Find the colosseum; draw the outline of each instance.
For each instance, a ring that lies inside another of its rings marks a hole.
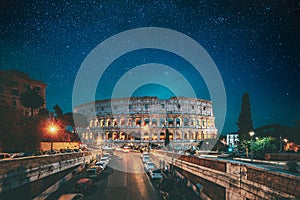
[[[169,99],[160,99],[156,97],[133,97],[129,98],[120,98],[105,100],[100,100],[80,105],[74,108],[74,112],[83,114],[88,117],[89,125],[87,128],[78,128],[77,131],[83,143],[90,144],[99,144],[115,142],[120,142],[163,143],[166,137],[166,133],[168,130],[170,142],[177,142],[182,144],[186,142],[198,142],[204,139],[213,138],[217,138],[217,130],[215,126],[212,105],[211,101],[193,98],[177,97],[172,97]]]

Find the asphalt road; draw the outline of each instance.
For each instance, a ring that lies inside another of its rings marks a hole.
[[[156,200],[160,199],[158,193],[152,185],[150,179],[144,171],[142,162],[140,158],[140,154],[131,152],[129,153],[115,152],[116,156],[113,156],[107,168],[106,168],[101,176],[100,180],[96,182],[90,190],[88,194],[85,195],[85,199],[90,200],[94,199],[109,200],[136,200],[134,199],[143,200]],[[81,177],[75,177],[47,199],[52,200],[59,198],[57,197],[64,193],[70,193],[74,192],[75,183]]]

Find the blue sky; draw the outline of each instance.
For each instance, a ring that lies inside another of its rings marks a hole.
[[[293,125],[294,121],[300,120],[300,95],[298,87],[300,80],[300,45],[299,14],[300,6],[299,1],[276,0],[250,2],[234,0],[225,1],[217,0],[181,1],[173,1],[167,0],[150,2],[136,1],[54,1],[1,1],[0,6],[1,11],[0,24],[0,65],[1,69],[16,69],[29,73],[31,77],[43,81],[48,84],[47,91],[47,107],[51,110],[56,103],[66,112],[72,111],[72,89],[78,71],[85,58],[95,47],[106,39],[120,32],[141,27],[162,27],[178,31],[190,37],[199,43],[209,54],[218,68],[224,82],[227,98],[227,109],[225,125],[222,132],[232,132],[237,130],[236,122],[240,111],[240,106],[243,93],[248,92],[250,96],[254,127],[274,123]],[[110,97],[113,87],[121,76],[129,70],[141,64],[158,62],[167,65],[179,71],[190,83],[196,92],[198,98],[210,99],[207,87],[202,78],[187,61],[171,53],[152,49],[146,49],[125,54],[111,64],[99,83],[96,98],[100,99]],[[167,88],[154,84],[140,87],[135,94],[140,95],[156,95],[164,99],[171,95]]]

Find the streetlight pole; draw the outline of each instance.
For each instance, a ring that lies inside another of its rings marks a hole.
[[[282,152],[282,144],[283,146],[282,141],[282,136],[281,133],[279,138],[280,142],[279,140],[280,147],[279,152]]]
[[[251,151],[251,162],[253,162],[253,137],[255,133],[253,132],[255,131],[250,131],[249,134],[251,138],[251,147],[250,145]]]
[[[53,121],[49,127],[49,130],[52,135],[54,135],[56,133],[57,129],[58,128],[54,125]],[[53,139],[51,139],[50,144],[50,151],[52,155],[53,149]]]
[[[288,140],[285,138],[284,140],[283,138],[284,144],[284,148],[283,149],[285,153],[286,149],[286,148]]]

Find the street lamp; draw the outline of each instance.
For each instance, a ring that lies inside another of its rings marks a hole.
[[[56,125],[52,122],[49,126],[48,129],[51,135],[55,135],[58,129]],[[52,138],[50,142],[51,145],[50,150],[52,154],[53,151],[53,141]]]
[[[287,145],[288,139],[284,138],[286,139],[283,139],[284,143],[284,151],[286,151],[286,147]]]
[[[254,131],[250,131],[249,134],[251,138],[251,147],[250,145],[251,151],[251,163],[253,160],[253,137],[255,133]]]

